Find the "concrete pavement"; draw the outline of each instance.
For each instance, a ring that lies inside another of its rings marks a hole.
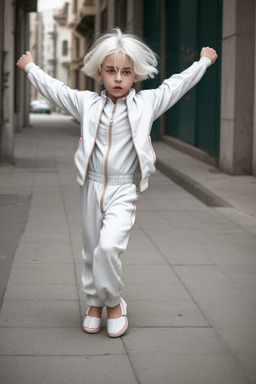
[[[122,256],[124,289],[123,295],[128,303],[129,329],[123,337],[114,340],[107,337],[105,327],[98,335],[88,335],[82,331],[81,324],[87,305],[80,287],[82,239],[79,194],[72,158],[79,138],[79,127],[69,116],[54,115],[48,116],[31,116],[31,126],[15,136],[16,165],[0,167],[0,197],[1,229],[5,229],[4,248],[1,241],[1,276],[10,273],[6,290],[5,281],[1,278],[2,289],[4,296],[0,317],[0,381],[4,384],[101,384],[235,384],[256,383],[256,278],[256,224],[253,191],[255,184],[248,181],[247,202],[241,203],[244,186],[240,179],[231,178],[229,183],[225,175],[214,182],[215,176],[209,180],[209,191],[227,203],[219,207],[206,205],[158,171],[151,177],[149,189],[141,195],[137,205],[137,218],[126,253]],[[172,151],[172,167],[176,162],[178,174],[185,173],[199,185],[205,181],[199,171],[201,164],[192,166],[192,159],[187,162],[181,153]],[[160,160],[169,155],[159,142],[155,147]]]

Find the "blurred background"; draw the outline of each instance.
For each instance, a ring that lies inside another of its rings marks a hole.
[[[17,60],[26,50],[30,50],[37,64],[50,75],[62,81],[69,86],[81,90],[85,89],[100,92],[100,84],[82,74],[83,58],[89,48],[95,33],[104,32],[115,26],[133,32],[142,37],[159,56],[159,67],[160,73],[156,78],[137,85],[137,90],[159,86],[163,79],[183,70],[199,58],[201,47],[207,45],[215,48],[219,56],[216,64],[209,69],[201,82],[182,98],[183,99],[155,123],[152,132],[152,140],[161,140],[176,148],[220,169],[230,175],[256,174],[256,148],[255,37],[255,0],[71,0],[67,1],[33,0],[1,0],[0,18],[1,22],[0,47],[0,85],[1,91],[0,162],[4,163],[13,162],[13,144],[15,132],[20,132],[29,124],[29,112],[62,113],[41,101],[41,97],[29,85],[25,75],[14,66]]]

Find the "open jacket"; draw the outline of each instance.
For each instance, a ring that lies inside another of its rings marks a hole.
[[[141,178],[139,184],[139,191],[144,191],[148,186],[148,178],[155,170],[155,154],[151,142],[150,133],[153,122],[162,114],[172,106],[190,89],[197,84],[204,74],[207,68],[211,65],[211,61],[207,57],[202,57],[199,61],[195,62],[187,69],[179,74],[174,75],[164,81],[158,88],[149,90],[143,90],[137,93],[132,88],[126,98],[127,109],[132,138],[139,162],[141,174]],[[25,70],[32,85],[45,97],[50,101],[74,117],[81,125],[81,135],[74,158],[75,163],[77,170],[77,181],[82,186],[85,182],[90,158],[94,148],[102,114],[106,101],[106,97],[103,92],[99,96],[96,92],[72,90],[61,82],[49,76],[37,66],[33,63],[28,63]]]

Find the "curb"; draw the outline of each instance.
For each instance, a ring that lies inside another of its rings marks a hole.
[[[156,168],[166,176],[170,178],[170,179],[183,188],[209,207],[233,207],[229,203],[199,183],[192,178],[163,161],[157,158],[156,164]]]

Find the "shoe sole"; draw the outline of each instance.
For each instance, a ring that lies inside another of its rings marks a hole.
[[[95,334],[100,332],[101,330],[101,325],[100,327],[95,329],[96,328],[87,328],[83,326],[82,325],[83,330],[87,333]]]

